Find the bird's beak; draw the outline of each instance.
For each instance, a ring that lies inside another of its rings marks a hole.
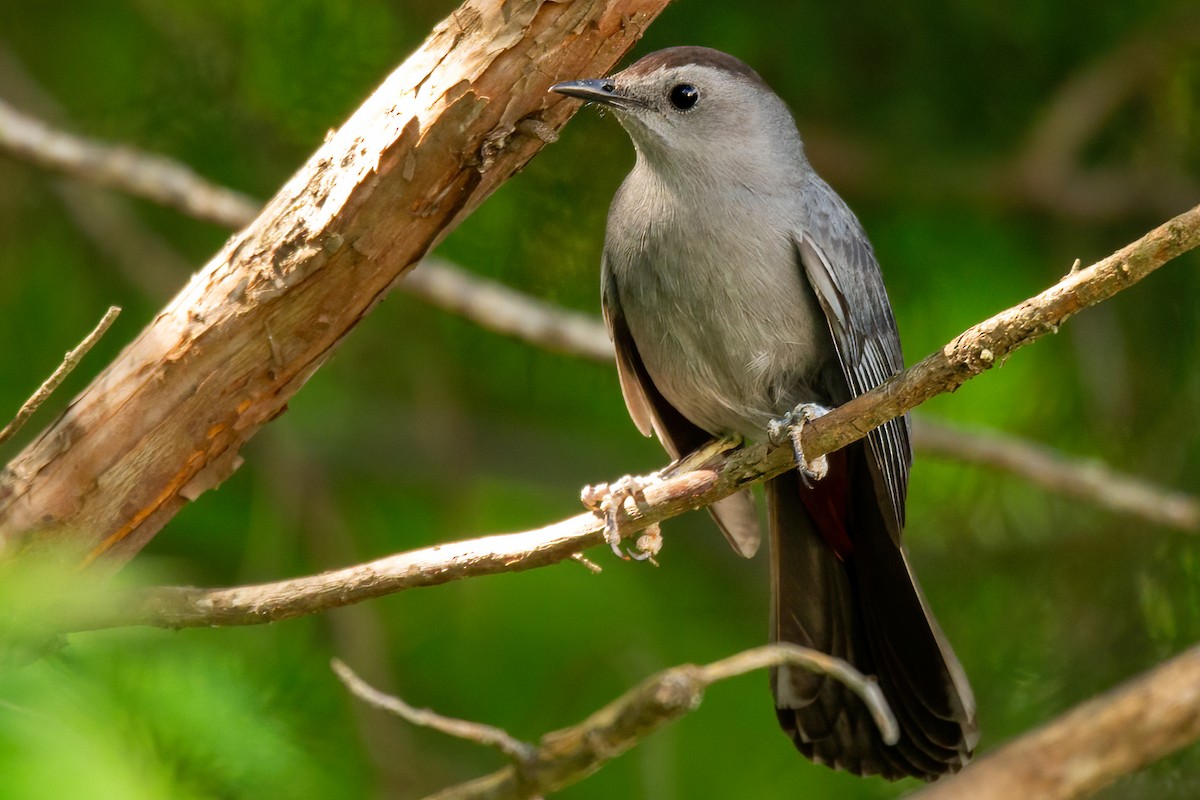
[[[608,79],[589,79],[564,82],[553,85],[549,90],[571,97],[619,109],[644,106],[642,102],[621,93],[613,82]]]

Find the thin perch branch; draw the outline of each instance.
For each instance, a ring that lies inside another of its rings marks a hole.
[[[87,353],[107,331],[122,310],[116,306],[111,306],[94,328],[77,346],[66,354],[62,362],[29,399],[21,407],[13,420],[0,431],[0,444],[5,443],[14,436],[75,368]]]
[[[585,513],[540,529],[445,544],[318,575],[253,586],[214,590],[185,587],[165,587],[145,590],[123,601],[116,613],[78,620],[73,630],[136,624],[175,627],[256,624],[299,616],[421,586],[431,586],[467,577],[524,570],[559,562],[604,541],[602,514]],[[1200,245],[1200,206],[1157,228],[1115,254],[1086,269],[1074,271],[1052,288],[963,332],[943,348],[881,386],[807,424],[803,449],[810,459],[842,447],[866,435],[869,430],[937,394],[949,391],[1003,360],[1015,350],[1052,331],[1079,309],[1098,303],[1138,281],[1174,257]],[[790,446],[772,448],[762,444],[725,453],[716,463],[655,482],[648,479],[641,503],[628,500],[614,518],[621,536],[628,537],[649,526],[692,509],[704,507],[740,489],[782,473],[795,463]]]
[[[840,659],[791,644],[774,644],[751,649],[705,666],[683,665],[662,671],[638,685],[576,725],[544,735],[536,747],[517,741],[497,728],[433,715],[414,722],[472,741],[480,741],[480,734],[489,739],[498,734],[514,763],[487,776],[439,791],[426,800],[523,800],[553,793],[585,778],[656,731],[700,707],[705,691],[714,683],[762,669],[788,665],[825,675],[842,683],[864,700],[886,741],[894,743],[899,735],[897,723],[877,684]],[[356,695],[412,721],[412,713],[424,714],[395,698],[376,691],[335,660],[333,667]],[[497,746],[496,741],[481,741],[490,746]]]
[[[1090,795],[1120,777],[1136,771],[1200,739],[1200,647],[1194,647],[1104,695],[1091,699],[1038,729],[1021,736],[961,771],[915,794],[912,800],[1010,800],[1014,798],[1036,798],[1040,800],[1070,800]]]
[[[604,542],[602,532],[604,523],[593,514],[584,513],[549,526],[527,532],[503,534],[441,544],[319,574],[263,584],[222,589],[186,587],[156,587],[133,592],[97,612],[65,626],[71,630],[87,630],[130,625],[144,625],[172,628],[242,626],[268,623],[316,613],[411,589],[448,583],[460,579],[538,568],[571,559],[580,551]]]
[[[371,706],[399,716],[411,724],[432,729],[447,735],[496,749],[516,762],[525,762],[534,758],[536,749],[533,745],[516,739],[500,728],[480,723],[447,717],[426,709],[419,709],[409,705],[399,698],[379,691],[365,681],[338,658],[331,660],[331,668],[350,692]]]

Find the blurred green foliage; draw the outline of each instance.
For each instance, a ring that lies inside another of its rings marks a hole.
[[[332,614],[260,628],[172,633],[130,630],[83,634],[31,661],[29,620],[53,621],[62,600],[47,581],[0,583],[0,798],[411,797],[501,766],[495,754],[390,720],[351,701],[326,667],[334,654],[415,705],[499,725],[528,740],[579,719],[654,670],[681,662],[713,660],[766,638],[766,563],[736,560],[703,514],[670,522],[660,568],[620,563],[598,551],[599,577],[573,564],[412,592]],[[1051,284],[1078,258],[1089,264],[1165,218],[1153,205],[1114,217],[1085,217],[989,188],[987,175],[1006,175],[1042,113],[1065,82],[1138,36],[1175,36],[1196,24],[1192,0],[986,4],[971,2],[737,4],[695,0],[675,4],[649,30],[637,54],[681,42],[718,46],[750,62],[792,105],[816,163],[861,214],[882,262],[910,361],[928,353],[969,325]],[[397,293],[367,319],[291,404],[291,410],[246,448],[246,465],[220,489],[182,511],[122,580],[228,585],[304,574],[430,543],[540,525],[576,512],[579,486],[662,465],[662,452],[628,423],[613,371],[504,340]],[[454,4],[369,0],[7,2],[0,17],[0,96],[36,113],[50,113],[28,92],[31,80],[59,103],[71,130],[171,155],[215,180],[265,199]],[[985,750],[1200,639],[1200,572],[1194,539],[1049,495],[1016,479],[919,456],[911,484],[908,542],[927,593],[976,687]],[[1192,254],[966,387],[928,403],[920,413],[1023,435],[1200,494],[1200,271]],[[6,460],[148,322],[185,275],[148,258],[124,269],[105,240],[89,238],[64,204],[59,178],[0,155],[0,409],[14,410],[112,303],[126,308],[113,330],[19,440],[0,452]],[[582,112],[561,137],[446,240],[440,252],[482,274],[575,309],[597,310],[597,266],[607,203],[633,156],[614,120]],[[715,686],[698,712],[650,739],[562,797],[891,797],[914,787],[853,778],[805,763],[775,728],[764,675]],[[1194,36],[1113,113],[1080,157],[1084,167],[1164,165],[1179,179],[1200,177],[1200,57]],[[138,222],[197,268],[229,232],[134,201]],[[1105,797],[1191,798],[1200,794],[1200,764],[1194,748],[1106,791]]]

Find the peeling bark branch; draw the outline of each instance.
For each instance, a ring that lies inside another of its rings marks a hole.
[[[1102,696],[1090,700],[1038,729],[1021,736],[961,771],[913,795],[913,800],[1010,800],[1014,798],[1037,798],[1041,800],[1066,800],[1088,796],[1121,776],[1130,774],[1200,739],[1200,647],[1194,647]]]
[[[303,615],[421,586],[429,586],[469,577],[541,567],[571,558],[580,551],[603,543],[604,515],[588,512],[537,530],[444,544],[314,576],[230,589],[167,587],[146,590],[126,599],[116,613],[79,620],[71,629],[79,630],[126,625],[182,627],[259,624]],[[1087,269],[1074,271],[1048,290],[963,332],[943,348],[881,386],[811,422],[805,428],[804,452],[811,459],[842,447],[866,435],[868,431],[940,393],[951,391],[967,380],[1000,363],[1015,350],[1054,330],[1073,313],[1115,295],[1178,255],[1200,245],[1200,205]],[[623,538],[685,511],[702,508],[742,488],[784,472],[795,464],[791,447],[760,444],[721,455],[713,463],[655,482],[648,479],[643,504],[628,500],[614,519]]]
[[[546,92],[556,80],[609,71],[667,0],[603,0],[563,2],[468,0],[379,88],[280,191],[253,223],[233,238],[48,430],[0,473],[0,550],[10,552],[49,545],[77,547],[114,565],[132,556],[186,503],[223,481],[239,465],[239,449],[262,425],[274,418],[353,326],[377,304],[400,277],[495,188],[527,162],[576,107]]]

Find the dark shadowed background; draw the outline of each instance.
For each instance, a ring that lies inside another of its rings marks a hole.
[[[500,756],[362,709],[328,671],[334,654],[415,705],[498,725],[527,740],[576,721],[653,671],[676,663],[712,660],[766,640],[766,560],[739,561],[702,513],[668,522],[660,568],[619,562],[599,549],[600,576],[573,564],[419,590],[315,618],[240,630],[126,630],[72,636],[68,647],[32,665],[0,672],[0,798],[411,797],[500,767]],[[688,0],[668,8],[633,55],[685,42],[723,48],[753,65],[793,108],[813,162],[860,214],[879,254],[910,363],[977,321],[1054,283],[1078,257],[1087,265],[1200,200],[1200,22],[1192,0],[984,4],[972,2],[742,3]],[[628,421],[613,369],[506,340],[397,292],[363,323],[277,420],[248,446],[242,470],[175,518],[127,572],[126,579],[225,586],[300,575],[445,540],[533,527],[577,513],[579,486],[662,466],[663,453]],[[74,131],[170,155],[216,181],[265,199],[455,4],[372,0],[7,2],[0,12],[0,98]],[[1045,493],[1022,480],[918,454],[911,484],[907,541],[927,594],[975,686],[985,751],[1200,639],[1200,562],[1193,537]],[[1013,358],[1007,365],[921,407],[920,416],[1008,432],[1200,494],[1200,259],[1190,255]],[[102,194],[101,205],[127,215],[116,225],[80,203],[78,186],[0,154],[0,424],[113,303],[126,309],[111,332],[0,460],[12,457],[129,340],[228,236],[228,231],[140,201]],[[439,253],[471,270],[570,308],[598,313],[598,261],[607,204],[634,156],[616,121],[589,110],[446,240]],[[560,796],[565,798],[892,797],[915,786],[842,776],[802,760],[775,726],[765,674],[715,686],[699,710]],[[1200,752],[1193,748],[1105,791],[1105,798],[1191,798],[1200,795]],[[0,585],[1,617],[36,601]]]

